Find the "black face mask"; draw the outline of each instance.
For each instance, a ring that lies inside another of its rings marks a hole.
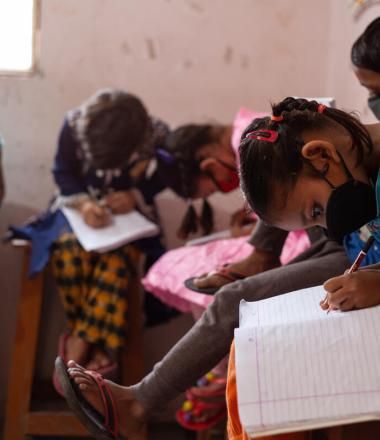
[[[357,230],[371,220],[375,218],[377,214],[375,189],[370,185],[354,179],[354,178],[340,155],[347,177],[350,179],[345,183],[336,187],[322,174],[323,179],[333,188],[333,190],[328,200],[326,211],[326,216],[327,234],[329,238],[342,244],[344,236]]]

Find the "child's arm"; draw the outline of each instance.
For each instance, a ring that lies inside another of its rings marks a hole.
[[[86,193],[87,191],[85,183],[81,178],[81,161],[78,157],[78,148],[77,143],[72,134],[71,129],[66,120],[59,135],[57,152],[54,159],[53,172],[54,179],[60,191],[60,194],[64,196],[71,196],[75,194]]]
[[[371,268],[371,265],[366,268],[350,274],[346,274],[329,279],[324,283],[324,287],[327,293],[326,307],[322,306],[322,308],[326,308],[345,311],[375,306],[380,304],[380,270]]]

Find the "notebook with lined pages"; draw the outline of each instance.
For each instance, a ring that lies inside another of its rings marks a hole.
[[[380,419],[380,306],[345,313],[336,311],[328,313],[320,309],[319,302],[326,296],[323,287],[319,286],[256,302],[240,302],[240,326],[235,331],[237,384],[239,413],[242,424],[249,435],[255,437],[352,423]]]

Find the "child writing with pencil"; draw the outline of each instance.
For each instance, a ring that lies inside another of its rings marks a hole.
[[[302,225],[306,228],[317,225],[324,227],[330,237],[343,243],[352,265],[345,274],[330,279],[325,282],[326,297],[321,303],[321,308],[327,311],[334,309],[343,311],[380,305],[380,264],[380,244],[376,236],[369,233],[376,228],[379,209],[375,195],[380,189],[378,174],[380,166],[380,124],[364,126],[353,116],[340,110],[328,108],[313,101],[287,98],[273,107],[273,113],[271,117],[254,120],[243,133],[240,149],[242,187],[249,205],[267,222],[290,231]],[[234,354],[235,349],[233,344],[230,356],[227,396],[229,415],[228,431],[230,440],[249,440],[243,429],[238,416]],[[275,436],[276,439],[303,440],[309,438],[307,432]],[[360,264],[368,266],[358,271]]]
[[[26,226],[22,231],[32,242],[32,256],[31,273],[38,272],[49,259],[66,315],[68,330],[60,337],[59,353],[67,359],[75,358],[91,368],[113,377],[117,366],[115,360],[116,351],[125,344],[127,302],[126,295],[129,288],[129,279],[135,272],[140,253],[144,253],[148,262],[152,263],[165,251],[158,237],[145,238],[103,253],[88,252],[83,249],[59,208],[65,206],[77,209],[87,224],[102,233],[102,228],[111,223],[113,214],[122,214],[138,208],[146,216],[154,215],[153,198],[164,187],[156,172],[147,172],[155,148],[163,144],[168,131],[167,125],[149,116],[145,107],[138,97],[119,89],[103,89],[66,114],[59,136],[53,169],[53,175],[58,191],[47,212],[33,223]]]
[[[135,96],[119,89],[103,89],[92,96],[79,107],[67,113],[60,135],[53,169],[54,179],[60,191],[54,205],[75,207],[82,215],[85,223],[100,230],[112,221],[112,215],[126,213],[137,208],[147,215],[152,208],[153,196],[164,187],[155,173],[149,174],[147,168],[154,149],[164,141],[168,131],[167,126],[161,122],[150,118],[142,102]],[[144,239],[104,253],[86,252],[71,231],[65,231],[58,236],[54,242],[51,255],[53,271],[63,302],[70,331],[61,337],[61,353],[70,358],[74,356],[95,370],[105,370],[114,364],[112,354],[125,343],[128,280],[135,271],[139,250],[154,259],[164,251],[158,238]]]
[[[369,223],[373,231],[379,211],[376,200],[376,194],[380,189],[378,174],[380,163],[380,124],[365,126],[351,115],[340,110],[325,107],[313,101],[287,98],[273,107],[273,116],[254,120],[243,135],[240,150],[242,188],[251,207],[267,222],[287,230],[318,225],[326,228],[329,237],[342,242],[352,263],[367,241],[369,231],[362,227]],[[323,306],[343,310],[368,307],[380,304],[380,270],[374,266],[368,269],[332,278],[325,283],[327,298]],[[375,233],[375,243],[368,251],[363,265],[374,264],[380,262],[380,245]]]

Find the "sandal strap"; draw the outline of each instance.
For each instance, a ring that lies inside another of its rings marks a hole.
[[[224,400],[221,402],[201,402],[203,401],[188,399],[192,402],[193,406],[190,411],[191,413],[195,410],[204,411],[202,410],[224,408],[226,405],[226,401]]]
[[[119,433],[119,424],[118,415],[114,398],[111,390],[102,375],[94,371],[90,370],[85,370],[86,374],[87,374],[93,379],[97,386],[100,394],[104,411],[104,426],[106,430],[116,438],[118,437]]]
[[[213,275],[221,276],[229,281],[235,281],[246,278],[246,275],[243,274],[232,270],[231,269],[228,263],[224,264],[224,265],[216,267],[215,271],[212,272]]]

